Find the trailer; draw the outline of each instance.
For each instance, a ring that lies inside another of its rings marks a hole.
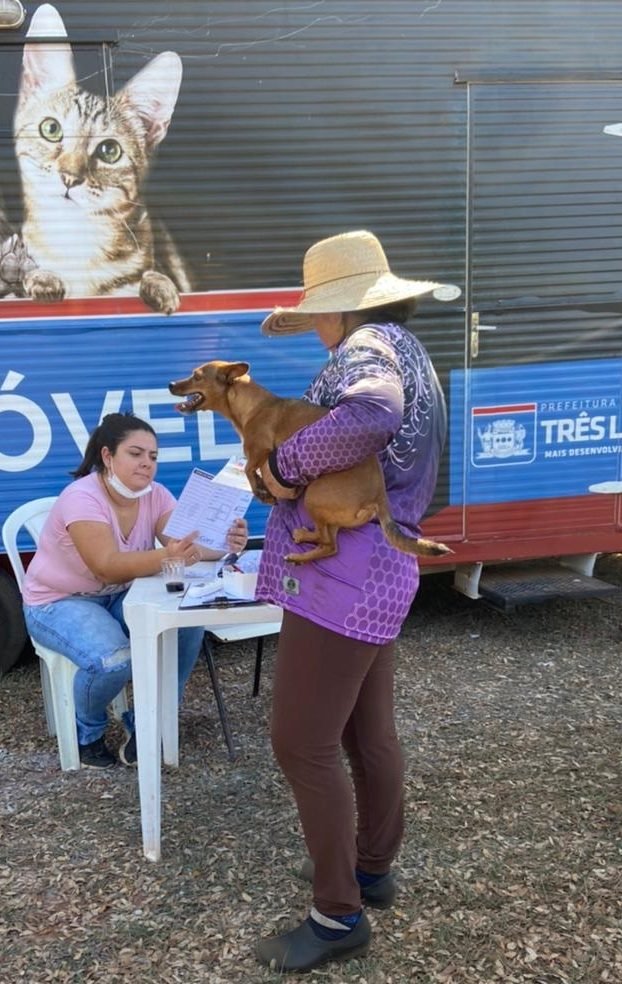
[[[449,434],[435,498],[423,529],[452,546],[456,588],[504,607],[561,593],[582,594],[602,590],[592,573],[597,554],[622,551],[622,145],[621,4],[614,0],[384,0],[289,0],[277,5],[264,0],[77,2],[23,5],[10,0],[0,21],[0,522],[23,501],[60,492],[84,450],[87,435],[106,411],[130,409],[153,423],[161,447],[158,478],[178,494],[193,464],[216,470],[240,445],[225,420],[176,414],[166,384],[209,358],[245,359],[257,381],[283,395],[300,395],[324,356],[315,338],[265,339],[259,323],[273,306],[297,301],[303,252],[316,240],[348,229],[369,228],[381,238],[395,273],[448,285],[420,302],[413,327],[430,352],[448,397]],[[124,216],[137,250],[123,253],[128,262],[142,258],[174,286],[162,303],[140,275],[116,281],[93,256],[111,256],[95,238],[106,233],[88,194],[108,195],[128,154],[113,133],[93,134],[88,116],[115,100],[139,118],[143,143],[135,189]],[[75,115],[55,108],[55,87],[71,84],[98,97]],[[249,513],[252,535],[261,539],[267,512],[258,502]],[[5,583],[4,609],[14,625],[19,598]],[[28,275],[44,268],[53,274],[51,284]]]

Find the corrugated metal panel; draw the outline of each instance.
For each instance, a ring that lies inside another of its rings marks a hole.
[[[58,4],[69,32],[100,28],[103,20],[119,32],[119,45],[113,50],[114,84],[117,89],[156,53],[167,48],[179,52],[184,66],[184,82],[168,136],[161,146],[148,189],[149,200],[165,220],[192,271],[197,290],[299,282],[301,253],[313,240],[341,229],[370,226],[386,239],[395,267],[412,274],[455,280],[463,274],[461,242],[447,235],[448,204],[460,214],[464,206],[463,166],[465,130],[455,115],[465,96],[453,90],[454,53],[445,15],[430,17],[407,3],[287,3],[276,6],[267,2],[143,3],[78,4],[70,1]],[[449,60],[440,74],[439,39]]]
[[[298,283],[300,254],[317,237],[347,228],[371,226],[383,237],[398,271],[461,282],[464,278],[464,238],[466,93],[451,83],[456,69],[523,71],[591,70],[600,65],[617,66],[622,11],[617,0],[550,0],[543,2],[436,0],[288,2],[275,5],[266,0],[189,2],[107,0],[103,5],[58,0],[69,33],[109,30],[119,38],[112,55],[116,88],[160,50],[177,50],[184,64],[184,80],[169,134],[161,147],[148,190],[149,201],[165,219],[193,273],[197,290]]]
[[[477,85],[470,86],[471,239],[470,244],[472,306],[486,322],[495,322],[497,331],[481,338],[477,365],[515,363],[622,353],[621,331],[622,299],[619,283],[622,248],[622,140],[603,133],[603,127],[622,118],[622,83],[566,83]]]
[[[168,48],[181,54],[185,74],[169,133],[159,150],[145,195],[153,212],[165,221],[183,255],[197,290],[298,284],[302,251],[315,239],[346,228],[371,227],[382,237],[397,272],[464,284],[466,173],[466,90],[453,84],[454,72],[493,69],[510,73],[586,71],[601,65],[617,67],[622,10],[617,0],[570,0],[524,1],[402,0],[309,3],[292,0],[275,6],[266,0],[190,2],[108,0],[100,5],[58,0],[68,31],[85,35],[107,29],[119,39],[112,53],[114,85],[117,89],[156,54]],[[6,196],[15,204],[15,178],[7,175]],[[455,349],[444,360],[455,363]]]

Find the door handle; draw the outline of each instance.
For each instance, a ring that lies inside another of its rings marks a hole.
[[[471,358],[473,359],[477,358],[479,351],[479,331],[497,331],[497,325],[488,325],[480,323],[480,316],[479,312],[473,312],[471,318],[471,329],[470,342]]]

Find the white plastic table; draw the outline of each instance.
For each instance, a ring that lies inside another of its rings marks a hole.
[[[179,766],[177,679],[177,628],[201,626],[230,638],[245,638],[277,631],[282,618],[282,610],[277,606],[265,604],[217,609],[179,609],[180,594],[167,594],[162,576],[135,579],[127,594],[123,606],[125,618],[130,634],[133,690],[138,762],[138,775],[144,856],[153,861],[160,860],[161,810],[161,752],[166,765]],[[216,562],[201,564],[207,580],[218,569]]]

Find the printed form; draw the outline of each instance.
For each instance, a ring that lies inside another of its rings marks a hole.
[[[225,477],[232,469],[229,461],[218,475],[214,476],[198,468],[193,469],[164,530],[165,535],[180,538],[196,530],[199,534],[196,541],[205,547],[220,550],[227,550],[226,534],[234,520],[244,516],[253,498],[253,494],[244,475],[244,483],[238,481],[230,484],[219,480],[221,473]]]

